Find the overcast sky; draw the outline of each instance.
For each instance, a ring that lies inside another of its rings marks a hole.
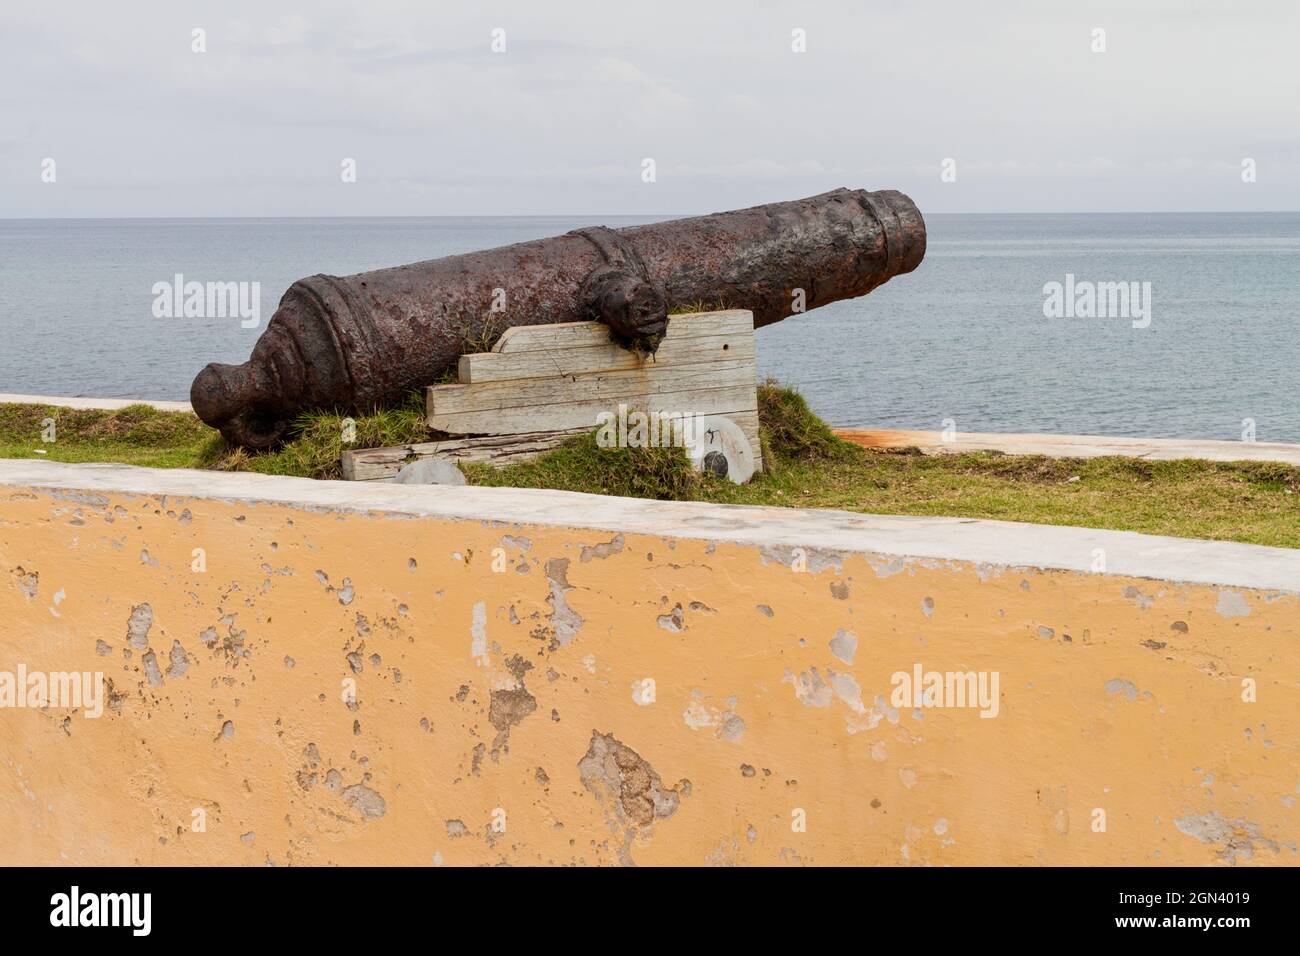
[[[360,0],[295,5],[265,0],[125,2],[70,0],[56,4],[5,2],[0,15],[0,216],[243,216],[699,213],[803,196],[839,186],[903,189],[927,212],[1300,210],[1300,2],[1293,0],[861,0],[643,2]],[[206,31],[206,53],[192,52],[194,28]],[[356,183],[342,182],[341,163],[356,161]],[[955,160],[956,182],[941,181],[944,159]],[[806,53],[791,50],[795,29],[806,31]],[[1256,163],[1256,182],[1241,181],[1245,158]],[[641,181],[645,158],[655,160],[655,182]],[[45,159],[54,159],[55,183],[41,182]],[[1105,29],[1105,53],[1092,52],[1096,28]],[[505,52],[491,50],[497,28],[504,30]]]

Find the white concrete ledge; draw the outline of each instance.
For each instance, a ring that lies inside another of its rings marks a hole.
[[[1099,548],[1104,550],[1106,574],[1300,594],[1300,550],[1092,529],[960,518],[883,516],[834,511],[655,501],[545,490],[476,487],[424,486],[315,480],[242,473],[142,468],[115,464],[70,464],[28,460],[0,460],[0,489],[32,488],[63,492],[162,495],[320,509],[577,528],[730,542],[767,549],[774,560],[788,560],[790,547],[809,550],[809,566],[814,569],[846,553],[969,562],[980,565],[1091,572]]]
[[[119,410],[130,406],[143,404],[162,411],[179,412],[193,412],[192,406],[188,402],[82,397],[68,397],[12,394],[0,393],[0,404],[28,404],[95,410]]]
[[[1214,461],[1261,461],[1280,462],[1300,467],[1300,444],[1190,439],[1163,439],[1078,435],[1015,433],[957,433],[955,437],[945,441],[941,432],[875,429],[837,429],[835,434],[865,448],[884,449],[916,447],[926,454],[950,454],[991,451],[1014,455],[1039,455],[1058,458],[1088,458],[1115,456],[1160,460],[1196,459]]]

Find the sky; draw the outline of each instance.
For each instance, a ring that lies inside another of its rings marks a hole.
[[[395,215],[695,214],[801,197],[841,186],[901,189],[930,213],[1300,210],[1300,3],[1295,0],[965,0],[542,2],[359,0],[314,3],[67,0],[56,5],[7,3],[0,10],[0,217],[372,216]]]

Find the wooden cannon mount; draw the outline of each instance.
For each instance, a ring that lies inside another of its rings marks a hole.
[[[609,416],[637,412],[677,421],[688,416],[720,416],[733,421],[747,439],[755,471],[760,468],[753,313],[744,309],[670,316],[659,349],[651,355],[625,349],[616,342],[608,326],[594,321],[509,327],[489,352],[460,356],[457,383],[426,388],[426,419],[430,428],[450,437],[429,442],[344,452],[340,461],[345,479],[375,481],[393,478],[405,465],[422,458],[441,457],[464,463],[479,462],[500,466],[526,460],[554,448],[572,436],[591,433]]]

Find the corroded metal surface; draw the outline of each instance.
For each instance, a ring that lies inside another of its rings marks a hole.
[[[892,277],[914,270],[924,257],[926,237],[922,216],[911,200],[900,192],[839,189],[816,197],[619,230],[591,227],[552,238],[343,277],[316,275],[292,284],[245,365],[209,365],[194,379],[190,399],[198,415],[236,445],[264,448],[279,442],[296,413],[320,407],[352,412],[382,407],[435,380],[484,337],[510,326],[601,320],[629,347],[652,348],[672,308],[701,304],[753,310],[756,328],[779,321],[796,311],[799,289],[806,309],[865,294]]]

